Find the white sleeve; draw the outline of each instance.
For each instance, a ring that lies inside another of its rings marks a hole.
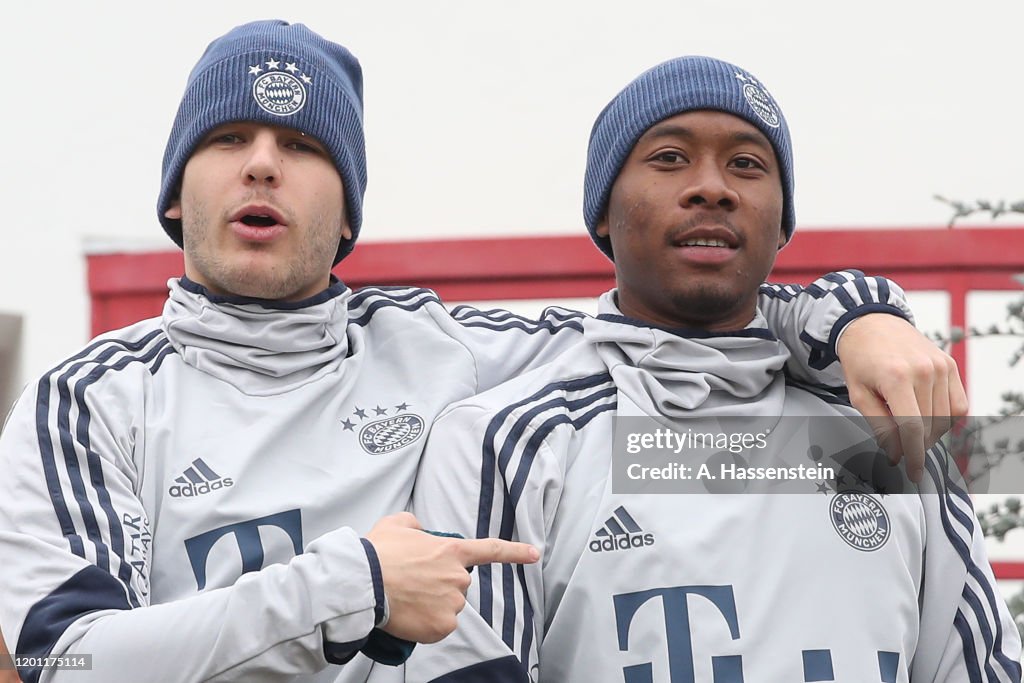
[[[827,273],[809,286],[766,284],[761,285],[758,304],[770,328],[792,353],[786,369],[798,379],[817,384],[837,386],[845,383],[836,350],[839,339],[846,326],[858,317],[871,313],[886,313],[896,315],[913,323],[914,319],[903,290],[894,282],[883,277],[869,277],[856,269]]]
[[[585,314],[557,307],[550,307],[544,310],[538,319],[530,319],[501,309],[481,310],[464,304],[453,308],[450,314],[444,312],[438,321],[447,332],[465,346],[474,359],[477,376],[477,391],[482,392],[554,359],[581,340]]]
[[[760,289],[759,305],[771,329],[792,353],[788,368],[795,377],[812,383],[842,385],[844,381],[835,351],[839,339],[847,324],[864,314],[882,312],[899,316],[913,322],[913,317],[904,292],[896,283],[882,277],[870,277],[853,269],[825,274],[809,286],[763,284]],[[478,391],[482,391],[552,360],[579,341],[584,314],[556,307],[547,308],[536,321],[500,309],[482,310],[463,305],[439,315],[441,325],[468,348],[477,366]]]
[[[970,682],[1021,683],[1021,642],[1017,627],[997,587],[985,549],[984,540],[969,497],[962,487],[955,463],[941,444],[929,452],[926,463],[929,491],[921,494],[927,527],[924,583],[921,600],[921,627],[917,650],[912,664],[911,679],[949,683]]]
[[[541,443],[532,453],[507,451],[508,414],[486,412],[472,405],[455,406],[435,423],[426,445],[414,491],[413,511],[426,529],[460,533],[468,537],[494,537],[530,543],[540,550],[541,561],[532,565],[483,565],[473,570],[473,582],[467,594],[468,606],[460,615],[458,629],[438,644],[418,647],[406,664],[406,683],[457,683],[461,681],[485,680],[500,683],[530,681],[526,672],[537,663],[545,613],[542,568],[547,547],[548,520],[560,492],[546,445]],[[529,469],[529,477],[517,476]]]
[[[247,672],[259,672],[261,680],[285,679],[299,672],[320,670],[330,661],[355,655],[383,613],[383,587],[373,551],[350,529],[337,529],[309,543],[304,553],[287,562],[244,575],[232,586],[153,606],[149,594],[149,545],[151,536],[148,515],[136,493],[138,478],[132,456],[136,443],[144,439],[140,412],[143,378],[137,375],[117,385],[94,383],[88,389],[54,372],[26,391],[14,409],[0,439],[0,605],[0,619],[11,651],[23,656],[92,655],[92,671],[21,668],[23,681],[119,682],[123,681],[182,682],[244,677]]]

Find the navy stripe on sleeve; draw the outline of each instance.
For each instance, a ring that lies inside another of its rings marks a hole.
[[[822,298],[826,296],[830,290],[825,289],[816,284],[811,284],[806,287],[805,290],[808,293],[814,298],[818,299]]]
[[[353,311],[353,317],[349,319],[349,324],[360,326],[366,326],[375,314],[382,309],[389,308],[395,308],[405,311],[415,311],[431,303],[440,304],[440,300],[435,296],[427,296],[417,299],[409,297],[408,301],[385,298],[374,298],[358,316],[354,316],[355,311]],[[429,292],[429,290],[421,290],[424,292]]]
[[[875,280],[878,294],[877,302],[885,304],[889,303],[890,290],[889,282],[886,278],[877,276],[873,279]]]
[[[443,675],[434,679],[429,683],[479,683],[485,681],[489,683],[530,683],[530,679],[517,658],[513,656],[508,656],[475,664]]]
[[[125,546],[121,521],[113,506],[104,480],[101,457],[91,449],[90,430],[91,416],[84,393],[108,371],[119,371],[134,363],[151,364],[156,358],[161,362],[172,350],[160,329],[151,332],[138,341],[107,339],[93,344],[64,365],[54,369],[40,380],[38,391],[37,436],[44,474],[56,517],[73,554],[88,560],[85,544],[72,517],[61,481],[58,463],[62,464],[84,527],[85,537],[96,550],[95,564],[101,571],[112,572],[110,553],[117,557],[119,564],[117,575],[126,587],[131,604],[138,607],[141,603],[130,585],[133,568],[124,558]],[[55,451],[50,399],[53,377],[59,372],[56,379],[57,403],[55,418],[59,454]],[[89,368],[89,372],[75,383],[73,391],[70,385],[72,379],[82,368]],[[90,486],[100,507],[100,515],[95,511],[88,492]],[[109,534],[109,545],[100,528],[101,515]],[[72,409],[77,407],[77,418],[73,427],[71,421]],[[123,354],[113,363],[108,363],[119,354]],[[88,357],[98,349],[98,355]],[[84,453],[84,471],[81,457]]]
[[[499,472],[504,476],[503,470],[514,453],[516,442],[536,415],[561,405],[567,405],[561,392],[581,391],[597,387],[610,381],[610,375],[604,373],[596,376],[549,385],[530,397],[503,409],[489,423],[484,439],[481,477],[482,485],[478,508],[477,537],[490,536],[491,510],[494,498],[496,478]],[[500,448],[496,448],[497,433],[508,418],[515,410],[544,399],[549,396],[554,397],[536,406],[516,419]],[[604,389],[601,395],[607,395],[608,389]],[[610,390],[614,394],[614,386]]]
[[[574,320],[562,322],[555,322],[544,320],[529,323],[518,320],[511,320],[499,324],[483,321],[473,321],[469,322],[459,321],[462,326],[468,328],[482,328],[497,331],[520,330],[530,334],[541,332],[548,332],[553,334],[563,329],[572,329],[582,333],[583,329],[582,323]]]
[[[19,654],[32,657],[44,657],[50,655],[56,643],[71,624],[88,613],[109,609],[124,610],[131,609],[126,594],[124,585],[108,573],[90,564],[75,574],[47,596],[35,604],[26,615],[15,651]],[[38,683],[42,671],[41,667],[20,667],[19,672],[24,683]]]
[[[777,299],[787,302],[794,300],[799,294],[805,291],[813,297],[817,299],[823,297],[827,292],[819,287],[813,286],[806,289],[799,285],[784,285],[764,283],[759,288],[759,295],[773,299]]]
[[[375,286],[373,287],[365,287],[358,290],[351,296],[348,302],[348,307],[351,314],[356,314],[367,302],[372,300],[386,303],[397,304],[408,303],[414,299],[421,298],[434,301],[440,303],[440,300],[432,290],[422,288],[399,286]]]
[[[984,638],[989,651],[1000,664],[1004,671],[1014,680],[1020,680],[1022,671],[1020,663],[1009,658],[1003,650],[1003,636],[1002,623],[998,615],[998,601],[994,587],[976,562],[972,559],[966,563],[968,574],[975,580],[982,591],[991,616],[991,622],[986,622],[985,611],[974,592],[965,585],[965,598],[977,615],[984,634],[989,631],[989,623],[994,626],[994,638]],[[937,469],[942,468],[948,508],[953,516],[962,526],[968,538],[972,538],[975,531],[973,505],[969,495],[950,477],[950,468],[952,460],[945,446],[940,442],[928,452],[928,461]],[[966,512],[955,504],[953,497],[960,499],[970,512]],[[970,552],[965,543],[964,550],[969,554]]]
[[[58,366],[46,374],[38,383],[36,416],[37,436],[47,486],[62,533],[68,539],[72,552],[79,557],[86,558],[84,546],[69,511],[59,477],[50,429],[50,398],[52,377],[58,373],[63,366]],[[118,350],[137,351],[161,334],[161,330],[154,330],[137,342],[120,342],[116,340],[101,340],[92,344],[66,362],[80,368],[82,359],[87,358],[97,349],[112,343],[114,348],[105,350],[95,362],[101,362]],[[58,424],[62,428],[61,441],[65,441],[65,434],[69,434],[69,420],[67,416],[61,417],[61,409],[66,395],[66,380],[68,373],[64,373],[57,378],[58,387],[65,386],[58,400]],[[69,474],[76,497],[85,492],[79,475],[77,479]],[[77,473],[77,458],[73,467]]]
[[[385,615],[385,597],[383,580],[381,567],[378,556],[374,547],[370,541],[365,538],[360,538],[367,557],[373,586],[375,602],[374,615],[375,615],[374,624],[379,625],[384,621]]]
[[[909,320],[905,312],[892,304],[872,303],[860,305],[848,310],[832,325],[828,341],[824,343],[815,340],[805,332],[800,335],[801,340],[812,348],[812,352],[809,358],[809,366],[813,369],[822,370],[838,359],[836,347],[840,332],[851,322],[857,318],[870,313],[885,313],[895,315],[905,320]],[[845,296],[849,298],[848,294],[844,292]]]
[[[871,302],[875,300],[865,279],[855,279],[854,283],[862,302]]]
[[[398,638],[380,629],[374,628],[360,649],[363,654],[376,662],[389,666],[398,666],[405,662],[411,655],[417,643]]]
[[[858,269],[848,268],[841,271],[827,273],[821,278],[838,285],[842,286],[854,279],[864,277],[864,273]]]
[[[958,609],[954,621],[954,626],[961,637],[963,643],[965,664],[968,675],[969,683],[982,683],[983,680],[977,659],[977,654],[974,645],[973,634],[969,625],[962,611]]]
[[[489,423],[484,437],[481,478],[482,486],[478,509],[477,538],[489,535],[490,515],[494,494],[494,485],[498,465],[497,456],[498,450],[495,446],[497,434],[502,425],[515,410],[540,400],[544,397],[562,392],[582,391],[611,382],[611,377],[607,372],[594,376],[560,382],[547,386],[526,399],[502,409]]]
[[[518,467],[510,483],[506,470],[512,455],[511,448],[505,455],[501,470],[506,483],[507,505],[503,506],[503,515],[500,526],[499,537],[508,540],[514,537],[515,511],[541,444],[555,428],[561,425],[568,425],[577,431],[583,429],[595,416],[617,408],[617,402],[599,404],[575,419],[565,412],[559,412],[544,421],[530,436],[522,450]],[[504,564],[502,568],[503,574],[503,594],[505,609],[502,632],[503,641],[513,650],[514,629],[516,616],[513,571],[518,572],[519,583],[523,594],[525,628],[522,637],[520,655],[521,661],[528,661],[532,637],[533,609],[526,581],[525,571],[522,565],[515,566]],[[617,395],[615,387],[611,386],[574,401],[566,401],[561,409],[567,411],[577,410],[596,401]],[[522,439],[522,432],[510,434],[506,444],[513,444]],[[517,427],[525,421],[521,419]]]
[[[842,287],[838,287],[830,291],[848,312],[856,308],[858,304],[850,294]]]
[[[451,311],[452,318],[466,328],[483,328],[498,331],[517,329],[532,334],[543,331],[554,333],[564,329],[571,329],[583,332],[583,323],[589,316],[579,312],[555,307],[546,308],[539,319],[522,316],[503,309],[482,310],[468,305],[459,305]]]
[[[482,451],[481,490],[478,512],[477,537],[492,535],[493,527],[491,517],[499,476],[504,484],[497,537],[511,541],[515,531],[515,510],[541,445],[554,429],[561,425],[568,425],[577,430],[582,429],[598,415],[616,408],[616,391],[607,372],[592,376],[552,383],[533,395],[502,410],[488,424]],[[519,650],[521,661],[528,662],[533,641],[533,609],[523,567],[501,566],[501,590],[505,608],[502,617],[501,636],[506,645],[514,651]],[[480,614],[489,625],[494,626],[492,568],[489,564],[478,567],[480,590]],[[517,612],[515,592],[517,582],[522,591],[524,629],[518,649],[515,643]],[[512,460],[519,455],[518,464],[512,472]],[[498,434],[507,426],[507,431],[498,443]]]
[[[90,481],[108,525],[110,540],[110,549],[119,560],[118,578],[128,587],[129,598],[134,606],[141,606],[140,602],[131,586],[133,567],[125,559],[125,543],[120,517],[114,509],[104,478],[101,457],[91,448],[90,427],[92,416],[85,398],[85,391],[108,371],[119,371],[134,363],[149,363],[170,344],[166,339],[161,339],[145,354],[137,357],[127,356],[110,366],[97,366],[83,379],[77,382],[74,392],[74,400],[79,412],[76,431],[76,440],[85,451]],[[106,546],[101,535],[95,539],[98,557],[102,553],[106,562],[109,563]],[[69,462],[74,458],[74,452],[66,452],[66,457]]]
[[[925,466],[939,494],[943,496],[940,506],[940,516],[943,528],[950,543],[964,563],[968,575],[975,580],[983,592],[990,611],[987,613],[976,594],[965,581],[962,597],[964,602],[975,615],[986,649],[984,660],[980,659],[974,645],[973,634],[965,618],[962,624],[966,631],[958,624],[957,628],[961,635],[968,666],[979,667],[983,664],[989,677],[995,681],[996,675],[990,663],[993,657],[1013,680],[1019,680],[1021,673],[1020,664],[1010,659],[1002,650],[1003,636],[994,590],[984,573],[974,560],[968,543],[954,527],[950,519],[950,514],[960,523],[967,538],[971,540],[974,530],[973,519],[955,504],[950,494],[950,488],[955,487],[944,466],[943,473],[939,471],[947,451],[939,444],[926,455]]]
[[[584,391],[612,382],[608,373],[561,382],[546,386],[531,396],[515,404],[508,406],[497,413],[488,425],[483,442],[481,465],[481,490],[478,505],[478,521],[476,534],[478,538],[490,535],[491,511],[494,501],[499,466],[498,455],[501,449],[496,447],[497,434],[503,424],[515,410],[561,392]],[[491,583],[491,565],[481,565],[478,569],[481,595],[479,611],[485,622],[493,626]],[[503,498],[503,516],[511,514],[508,509],[510,502],[507,496]]]
[[[338,643],[325,640],[323,644],[323,651],[326,661],[331,664],[339,665],[344,664],[351,660],[369,640],[368,636],[358,640],[344,643]]]

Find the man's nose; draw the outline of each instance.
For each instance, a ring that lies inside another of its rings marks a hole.
[[[721,208],[727,210],[735,209],[739,202],[739,196],[729,182],[726,170],[721,168],[715,163],[707,162],[696,164],[686,176],[685,184],[679,198],[680,205],[688,208],[701,206],[707,208]]]
[[[249,146],[248,153],[242,171],[245,183],[262,183],[275,186],[280,183],[282,174],[281,157],[276,138],[270,131],[260,131],[253,138]]]

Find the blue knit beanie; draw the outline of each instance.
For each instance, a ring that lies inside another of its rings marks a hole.
[[[624,163],[638,140],[652,125],[671,116],[694,110],[716,110],[736,115],[758,128],[771,142],[780,167],[783,196],[782,226],[788,241],[795,227],[793,200],[792,150],[788,128],[779,106],[761,83],[748,72],[726,62],[704,56],[686,56],[667,61],[643,73],[623,89],[600,113],[591,131],[584,185],[584,213],[585,223],[595,243],[608,257],[614,260],[610,239],[596,234],[598,224],[604,216],[612,187]]]
[[[212,129],[230,121],[249,121],[290,127],[312,136],[326,146],[343,180],[347,213],[353,239],[342,238],[335,258],[335,265],[352,250],[362,221],[361,206],[367,180],[363,129],[362,74],[358,60],[344,47],[328,41],[303,25],[276,20],[253,22],[237,27],[211,43],[192,71],[165,150],[157,210],[162,227],[180,248],[183,244],[181,221],[166,218],[164,214],[179,192],[182,172],[197,143]]]

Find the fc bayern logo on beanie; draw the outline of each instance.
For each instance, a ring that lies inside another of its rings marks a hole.
[[[286,62],[283,70],[279,70],[282,61],[272,58],[263,63],[269,71],[264,74],[265,69],[259,64],[249,67],[249,74],[257,77],[252,86],[253,96],[257,104],[266,112],[278,116],[290,116],[301,110],[308,100],[305,85],[312,85],[312,78],[300,70],[295,62]]]
[[[736,72],[735,76],[742,84],[742,94],[756,115],[767,125],[773,128],[778,128],[781,121],[778,109],[765,88],[750,75]]]

